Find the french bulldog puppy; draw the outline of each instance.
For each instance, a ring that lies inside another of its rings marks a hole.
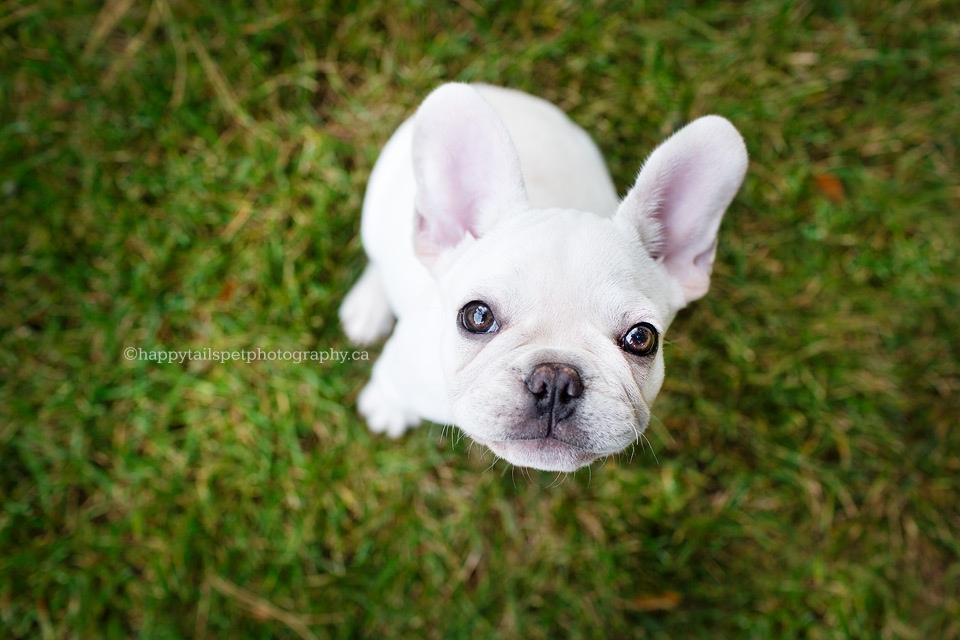
[[[451,83],[438,87],[392,136],[375,165],[364,199],[361,234],[370,263],[343,303],[339,314],[346,335],[357,344],[369,344],[392,332],[357,403],[371,430],[397,436],[423,419],[453,425],[513,465],[569,472],[635,443],[649,422],[652,404],[664,380],[663,337],[678,310],[707,293],[722,215],[739,189],[748,163],[742,138],[731,123],[718,116],[701,117],[675,133],[649,156],[630,192],[620,201],[601,155],[588,135],[552,104],[521,92],[490,86]]]

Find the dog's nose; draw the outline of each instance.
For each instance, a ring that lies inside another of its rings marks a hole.
[[[579,374],[576,369],[566,364],[545,363],[537,366],[527,380],[526,384],[533,397],[533,403],[538,418],[548,418],[551,427],[555,424],[567,418],[573,413],[577,400],[583,392],[583,385]]]

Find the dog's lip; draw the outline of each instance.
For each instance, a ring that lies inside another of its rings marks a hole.
[[[506,444],[523,443],[545,443],[554,442],[560,445],[563,445],[581,453],[593,453],[592,451],[573,443],[568,442],[550,435],[543,437],[534,437],[526,438],[522,437],[494,439],[490,441],[493,442]]]
[[[478,441],[488,447],[497,455],[514,464],[521,466],[550,471],[572,471],[593,461],[600,455],[595,452],[548,436],[540,438],[513,438]]]

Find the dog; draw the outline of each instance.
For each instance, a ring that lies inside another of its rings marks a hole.
[[[663,338],[676,313],[708,290],[722,216],[739,189],[748,165],[743,138],[729,121],[713,114],[692,121],[656,148],[643,165],[634,185],[621,202],[600,152],[588,134],[551,103],[519,91],[491,86],[450,83],[435,89],[389,140],[373,168],[363,204],[361,236],[370,263],[342,303],[339,316],[348,339],[366,345],[391,333],[357,402],[371,430],[395,437],[424,420],[454,426],[513,465],[553,471],[572,471],[638,442],[664,378]]]

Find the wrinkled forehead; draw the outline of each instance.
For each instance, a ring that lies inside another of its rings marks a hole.
[[[606,325],[618,323],[622,317],[665,318],[668,304],[661,269],[635,239],[627,237],[608,219],[578,211],[547,210],[530,212],[497,227],[487,236],[469,246],[448,274],[450,282],[456,282],[456,293],[446,286],[447,294],[480,299],[504,307],[503,312],[529,317],[558,313],[573,314],[579,319],[593,319]]]

